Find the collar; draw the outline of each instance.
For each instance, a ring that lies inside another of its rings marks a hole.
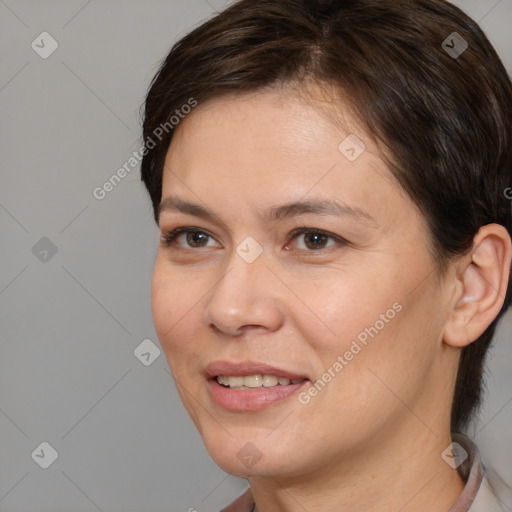
[[[452,434],[452,441],[458,444],[464,449],[467,454],[467,458],[457,469],[461,477],[466,483],[465,487],[456,501],[449,510],[449,512],[468,512],[477,510],[473,505],[481,487],[485,472],[485,470],[480,460],[480,455],[477,446],[466,436],[460,433]]]

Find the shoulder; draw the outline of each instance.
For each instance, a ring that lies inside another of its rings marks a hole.
[[[493,470],[487,470],[484,464],[484,475],[478,492],[471,507],[468,512],[510,512],[512,504],[512,491]]]

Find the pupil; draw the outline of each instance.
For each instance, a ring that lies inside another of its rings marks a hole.
[[[326,235],[324,235],[316,233],[312,233],[312,234],[307,235],[307,239],[312,240],[313,240],[312,244],[314,248],[318,248],[318,244],[322,245],[323,242],[325,242]],[[310,244],[307,243],[308,248]]]
[[[204,242],[206,236],[204,233],[196,232],[192,232],[187,234],[187,242],[192,246],[201,244],[201,242]]]

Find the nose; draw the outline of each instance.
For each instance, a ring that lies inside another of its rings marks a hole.
[[[283,285],[269,267],[264,253],[251,263],[247,262],[233,250],[227,269],[212,290],[203,313],[203,320],[207,326],[230,336],[237,336],[250,329],[273,332],[279,329],[283,322],[283,303],[280,299]]]

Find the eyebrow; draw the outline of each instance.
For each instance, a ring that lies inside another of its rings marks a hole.
[[[333,199],[326,200],[302,200],[293,202],[278,206],[271,207],[264,215],[263,222],[270,223],[274,223],[284,219],[306,214],[328,215],[348,217],[366,224],[378,225],[377,221],[367,212],[359,207],[351,206]],[[159,206],[159,215],[163,212],[179,212],[195,216],[212,221],[219,220],[219,217],[210,209],[202,205],[190,202],[175,196],[169,196],[162,200]]]

